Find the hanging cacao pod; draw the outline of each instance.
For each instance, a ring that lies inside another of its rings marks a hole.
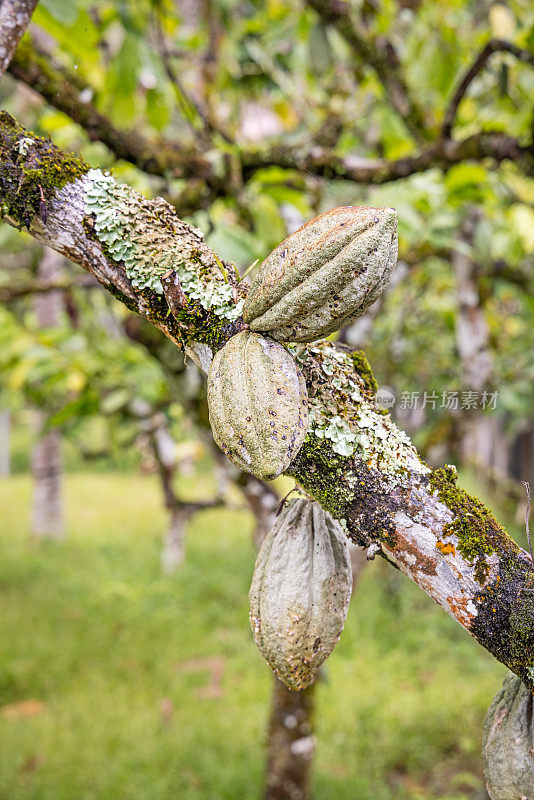
[[[533,695],[516,675],[510,673],[505,679],[502,687],[493,700],[484,720],[482,749],[483,765],[489,794],[492,800],[534,800],[534,720]]]
[[[348,206],[334,209],[312,219],[278,245],[262,264],[253,282],[244,307],[244,319],[252,330],[263,332],[280,341],[310,342],[338,330],[363,313],[373,303],[386,287],[397,259],[397,214],[393,208],[373,208]]]
[[[223,348],[215,355],[208,374],[208,401],[210,422],[216,443],[234,464],[261,479],[270,480],[281,474],[296,456],[305,438],[308,424],[308,398],[304,378],[295,361],[282,345],[268,338],[249,331],[243,331],[230,338]]]
[[[330,654],[338,641],[344,626],[352,589],[352,572],[347,539],[338,523],[317,503],[302,499],[285,507],[264,541],[258,555],[250,591],[250,617],[254,640],[261,653],[282,681],[291,689],[298,690],[306,688],[316,677],[320,666]]]

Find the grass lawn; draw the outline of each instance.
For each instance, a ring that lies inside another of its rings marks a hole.
[[[77,473],[67,476],[68,535],[65,543],[32,544],[29,537],[30,478],[23,474],[0,483],[0,800],[247,800],[261,797],[264,740],[271,683],[270,672],[255,649],[249,632],[247,595],[254,562],[250,517],[246,512],[219,510],[199,514],[190,526],[186,562],[175,576],[162,577],[159,566],[160,542],[166,523],[156,479],[134,475]],[[314,770],[315,800],[481,800],[484,796],[479,747],[483,716],[506,671],[420,590],[379,559],[369,565],[354,596],[344,634],[327,666],[317,694],[317,749]]]

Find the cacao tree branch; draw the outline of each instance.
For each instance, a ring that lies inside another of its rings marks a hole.
[[[287,472],[341,523],[352,540],[393,562],[497,658],[534,690],[534,592],[534,569],[530,558],[505,532],[488,509],[457,487],[454,467],[431,471],[422,461],[406,435],[375,405],[376,384],[362,353],[350,354],[325,341],[292,350],[306,378],[312,422],[303,446]],[[206,372],[216,351],[236,332],[243,328],[240,312],[246,289],[238,283],[232,264],[223,263],[194,230],[181,221],[162,199],[148,200],[55,147],[50,141],[31,135],[4,113],[0,118],[0,199],[4,220],[17,228],[27,227],[31,234],[91,272],[108,290],[188,352]],[[170,266],[187,299],[182,308],[171,315],[160,280]]]
[[[151,141],[140,132],[119,129],[88,100],[83,99],[83,93],[87,91],[91,97],[94,91],[86,82],[72,72],[55,63],[50,56],[39,51],[27,35],[21,42],[9,66],[10,73],[40,95],[51,105],[67,115],[83,128],[91,140],[102,141],[117,158],[127,160],[148,174],[188,178],[201,177],[208,181],[215,178],[212,165],[195,149],[179,146],[164,140]]]
[[[497,52],[508,52],[520,61],[534,67],[534,54],[507,41],[498,39],[491,39],[480,52],[461,79],[457,87],[444,116],[441,133],[442,138],[450,138],[459,106],[473,80],[483,70],[491,56]]]
[[[362,59],[374,69],[384,89],[388,101],[404,122],[408,130],[416,140],[428,140],[432,134],[427,125],[423,110],[412,96],[401,71],[401,65],[393,45],[385,39],[372,39],[370,34],[362,25],[356,16],[356,11],[351,8],[349,4],[340,0],[307,0],[309,5],[318,13],[325,23],[334,25],[358,57]]]
[[[28,26],[32,15],[39,0],[3,0],[0,3],[0,77],[5,73],[15,52],[20,40]]]
[[[464,161],[483,161],[487,159],[497,163],[507,160],[515,161],[529,175],[534,174],[534,148],[532,144],[523,146],[514,138],[500,132],[482,131],[462,140],[442,139],[422,148],[418,153],[394,160],[338,154],[335,149],[313,146],[308,152],[287,147],[283,144],[275,148],[262,145],[240,150],[233,164],[226,158],[212,158],[209,153],[183,148],[165,140],[149,141],[141,133],[119,130],[89,102],[81,100],[81,93],[89,87],[75,75],[52,63],[49,57],[39,53],[27,35],[21,43],[10,66],[10,73],[37,92],[51,105],[66,114],[85,130],[91,139],[101,141],[118,158],[127,160],[146,173],[163,177],[168,175],[189,179],[192,196],[187,193],[172,203],[183,213],[189,213],[191,209],[227,193],[233,186],[232,173],[239,164],[242,179],[245,183],[259,170],[272,166],[299,171],[305,179],[337,177],[363,184],[381,184],[401,179],[437,167],[445,171]]]

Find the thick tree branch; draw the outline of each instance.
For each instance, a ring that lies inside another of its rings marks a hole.
[[[174,203],[183,213],[233,189],[232,175],[240,168],[243,181],[247,181],[260,169],[275,165],[300,172],[305,180],[313,179],[313,175],[324,178],[334,177],[364,184],[381,184],[401,179],[436,167],[446,170],[464,161],[481,161],[488,159],[496,163],[506,160],[515,160],[528,175],[534,174],[534,146],[520,146],[516,139],[500,132],[480,132],[460,141],[445,139],[424,147],[419,153],[392,161],[382,158],[365,158],[352,155],[343,156],[329,148],[313,147],[308,153],[282,146],[275,148],[263,146],[242,150],[231,164],[229,158],[212,157],[216,154],[185,149],[165,141],[149,142],[140,132],[120,131],[89,102],[81,100],[83,90],[88,87],[77,77],[52,64],[49,58],[37,52],[26,36],[13,59],[10,72],[37,92],[53,106],[69,116],[86,130],[90,138],[104,143],[117,157],[128,161],[147,173],[164,177],[170,175],[191,179],[192,196],[178,198]]]
[[[313,420],[302,448],[287,471],[338,520],[356,543],[371,548],[399,567],[486,648],[534,690],[534,592],[534,569],[529,556],[514,543],[484,506],[457,487],[454,468],[429,471],[405,435],[374,404],[375,384],[363,354],[344,353],[329,342],[319,342],[294,352],[306,379]],[[96,170],[90,171],[47,141],[30,135],[6,115],[0,118],[0,198],[6,222],[16,226],[28,225],[30,233],[94,274],[107,289],[185,349],[206,372],[215,353],[240,327],[241,299],[246,290],[237,283],[231,265],[222,263],[193,229],[183,223],[162,199],[149,201]],[[168,258],[174,259],[174,273],[188,299],[185,307],[172,316],[161,290],[160,277],[168,271]],[[351,448],[334,449],[335,436],[350,434]],[[52,172],[58,175],[56,187],[49,184]]]
[[[496,39],[492,39],[485,46],[476,57],[472,64],[461,79],[458,85],[444,116],[441,134],[442,138],[450,138],[459,106],[473,80],[483,70],[491,56],[497,52],[506,52],[510,53],[519,60],[534,67],[534,54],[507,41]]]
[[[5,73],[15,52],[20,40],[28,26],[34,10],[37,4],[38,0],[1,0],[0,5],[0,77]]]
[[[497,163],[507,160],[515,161],[527,175],[534,175],[534,144],[521,145],[515,138],[499,132],[482,131],[462,140],[440,140],[413,155],[391,161],[380,158],[363,158],[352,155],[342,156],[328,149],[314,148],[308,155],[300,156],[288,150],[280,150],[264,155],[252,152],[242,154],[245,178],[261,166],[276,165],[287,168],[293,163],[295,167],[325,178],[335,177],[363,184],[382,184],[402,179],[432,168],[439,168],[445,171],[465,161],[483,161],[487,159]]]
[[[338,0],[307,0],[308,4],[318,13],[325,22],[334,25],[356,54],[374,69],[383,87],[390,104],[403,120],[410,133],[418,140],[430,139],[431,133],[428,129],[423,111],[412,96],[401,72],[401,66],[397,55],[391,43],[384,40],[372,40],[371,36],[363,27],[348,3]]]

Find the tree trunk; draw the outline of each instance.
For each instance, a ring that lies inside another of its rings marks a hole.
[[[315,683],[302,692],[292,691],[274,676],[271,700],[271,712],[266,746],[267,754],[264,800],[304,800],[309,797],[311,769],[315,746],[313,715],[315,691]],[[272,487],[247,473],[242,473],[238,481],[256,520],[254,539],[256,550],[260,548],[265,537],[274,523],[279,499]],[[351,545],[351,560],[353,572],[353,591],[367,561],[364,548]]]
[[[315,683],[302,692],[296,692],[289,689],[274,676],[271,704],[271,713],[268,732],[266,774],[264,800],[305,800],[310,797],[311,766],[315,750],[314,724],[313,717],[315,701]],[[353,593],[367,562],[365,549],[353,545],[351,549],[351,560],[353,572]]]
[[[300,692],[291,691],[274,676],[267,747],[267,762],[264,800],[305,800],[309,798],[311,765],[315,749],[315,738],[313,734],[313,715],[315,684]]]
[[[61,433],[57,430],[53,430],[44,435],[40,436],[33,448],[31,462],[31,469],[34,483],[33,500],[33,532],[36,537],[42,538],[61,539],[64,535],[64,520],[62,496],[62,470],[61,447]]]
[[[168,574],[175,572],[178,567],[182,564],[185,558],[185,535],[187,522],[195,509],[188,504],[178,504],[169,511],[170,520],[164,540],[161,555],[161,566],[163,573]]]
[[[31,465],[34,486],[33,497],[33,532],[35,537],[59,539],[64,537],[64,516],[62,494],[61,432],[56,429],[43,434],[43,430],[46,420],[46,414],[40,410],[36,410],[37,440],[32,450]],[[62,303],[62,291],[51,291],[46,293],[35,295],[34,306],[39,326],[43,328],[52,328],[58,324]],[[38,269],[38,278],[44,282],[51,282],[61,277],[61,267],[63,260],[55,251],[45,248]]]
[[[479,410],[480,393],[489,387],[493,371],[492,357],[489,348],[489,330],[486,322],[478,285],[478,266],[464,249],[472,245],[477,225],[480,219],[480,211],[472,206],[468,211],[460,233],[459,239],[464,248],[453,251],[452,264],[455,273],[458,303],[456,319],[456,342],[462,369],[462,382],[464,389],[477,395],[477,407],[463,411],[460,421],[460,450],[463,461],[479,464],[487,469],[491,468],[492,458],[491,449],[492,445],[491,422],[490,418]]]
[[[9,411],[5,410],[0,411],[0,478],[7,478],[10,474],[10,432],[11,420]]]
[[[237,481],[255,518],[255,528],[253,536],[256,549],[259,550],[267,534],[273,525],[276,517],[276,510],[279,503],[279,497],[272,487],[268,484],[257,478],[247,473],[242,472]]]
[[[314,683],[301,693],[289,689],[273,675],[273,686],[271,698],[271,711],[266,744],[267,757],[264,796],[264,800],[304,800],[309,797],[311,765],[315,747],[313,732]],[[261,546],[275,520],[279,497],[270,485],[243,471],[237,481],[255,518],[254,541],[257,551]]]

